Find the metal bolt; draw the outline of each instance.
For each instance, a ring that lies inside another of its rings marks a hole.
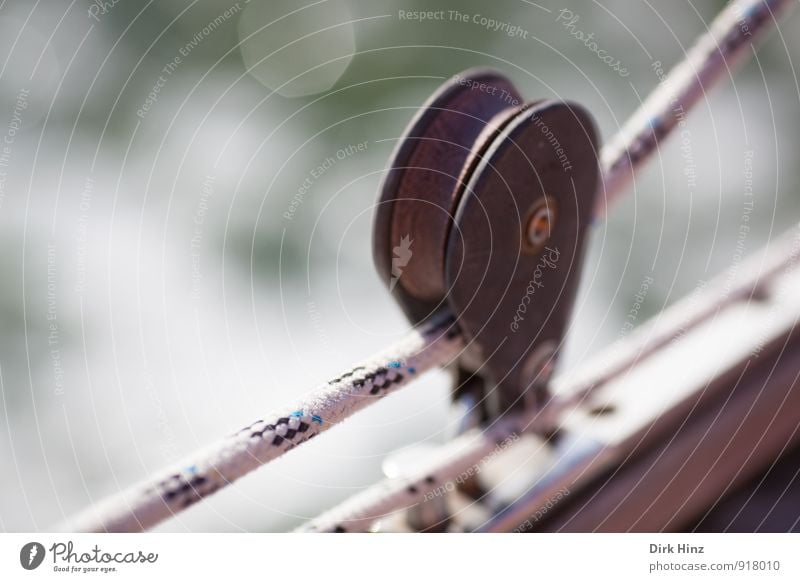
[[[531,254],[535,254],[541,250],[550,238],[556,221],[556,212],[555,203],[553,199],[549,197],[543,197],[535,204],[528,214],[528,218],[525,229],[525,234],[524,247],[525,251]]]

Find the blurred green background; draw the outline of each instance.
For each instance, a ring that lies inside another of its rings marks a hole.
[[[279,1],[66,2],[9,0],[0,5],[0,133],[7,149],[0,159],[0,391],[2,395],[0,530],[45,530],[65,517],[298,397],[355,361],[402,336],[407,325],[373,270],[370,245],[372,208],[388,156],[416,108],[445,78],[473,66],[496,67],[509,75],[529,98],[561,97],[577,101],[592,111],[606,140],[658,82],[652,63],[675,64],[723,5],[722,1],[596,2],[326,0],[314,3]],[[800,112],[793,61],[800,55],[799,14],[793,14],[743,69],[698,106],[688,119],[689,155],[679,139],[670,139],[638,177],[632,191],[591,234],[589,256],[562,373],[627,333],[625,322],[644,280],[654,279],[633,322],[636,326],[720,272],[735,279],[737,263],[800,218],[798,147]],[[380,478],[382,458],[396,447],[418,442],[441,443],[447,428],[448,377],[435,373],[160,527],[161,531],[271,531],[288,529]],[[605,64],[573,34],[577,28],[626,68],[626,76]],[[752,169],[754,208],[744,242],[740,238],[748,169]],[[445,11],[439,20],[414,21],[408,11]],[[580,17],[569,30],[558,17],[565,8]],[[499,22],[497,31],[480,23],[483,17]]]

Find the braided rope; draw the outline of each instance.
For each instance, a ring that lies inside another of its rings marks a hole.
[[[196,455],[176,468],[86,511],[66,524],[72,531],[141,531],[171,516],[345,419],[375,400],[401,387],[417,375],[455,359],[464,344],[453,320],[432,324],[410,335],[387,351],[324,385],[305,401],[279,414],[257,421]],[[706,92],[729,71],[732,64],[743,59],[754,42],[793,4],[792,0],[740,0],[729,3],[679,65],[675,67],[603,149],[600,155],[603,178],[604,196],[596,213],[600,217],[622,191],[637,169]]]
[[[487,429],[473,429],[455,438],[442,446],[409,474],[398,478],[384,480],[352,496],[342,503],[300,527],[297,531],[306,532],[351,533],[369,531],[373,523],[396,512],[416,506],[425,501],[426,497],[454,489],[454,482],[459,476],[476,474],[493,454],[505,449],[516,441],[522,433],[536,430],[537,424],[534,411],[527,411],[503,418]]]
[[[716,17],[705,34],[698,39],[681,62],[665,76],[659,70],[660,83],[621,128],[603,148],[600,156],[605,194],[599,202],[597,213],[601,215],[622,192],[635,173],[635,169],[648,159],[656,150],[660,142],[677,126],[682,126],[689,111],[699,100],[706,97],[708,90],[751,54],[754,46],[775,23],[795,2],[791,0],[742,0],[730,2]]]
[[[472,474],[500,447],[526,432],[542,434],[557,426],[564,413],[581,405],[599,388],[620,377],[655,354],[663,347],[700,326],[721,309],[736,302],[747,301],[754,295],[794,269],[800,257],[800,223],[770,243],[770,253],[764,257],[759,255],[741,265],[741,281],[725,295],[727,273],[720,274],[698,293],[684,298],[654,319],[644,323],[623,340],[606,348],[565,377],[557,376],[553,381],[555,395],[542,410],[527,410],[501,418],[483,430],[473,429],[445,444],[410,473],[399,478],[388,478],[356,494],[296,529],[302,532],[366,532],[375,523],[391,514],[417,506],[430,498],[430,494],[451,483],[460,474]]]
[[[151,480],[123,492],[100,505],[89,509],[66,524],[70,531],[115,532],[142,531],[172,516],[255,469],[338,424],[359,410],[395,391],[422,373],[455,359],[464,345],[452,318],[425,326],[413,332],[389,349],[328,382],[300,403],[252,423]]]

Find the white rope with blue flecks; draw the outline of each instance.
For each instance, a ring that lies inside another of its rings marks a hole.
[[[463,346],[461,336],[450,318],[423,327],[409,335],[390,349],[353,368],[314,391],[308,398],[289,408],[256,421],[171,469],[80,514],[62,526],[69,531],[124,532],[142,531],[170,517],[241,477],[337,424],[368,405],[394,391],[421,374],[456,358]]]
[[[323,386],[306,400],[278,414],[270,415],[240,430],[161,475],[91,508],[63,525],[70,531],[141,531],[162,521],[338,423],[426,371],[454,360],[463,347],[463,340],[452,320],[430,325],[410,335],[394,347]],[[755,43],[796,0],[737,0],[728,4],[678,66],[673,69],[601,152],[602,194],[597,216],[602,216],[613,200],[621,193],[636,170],[657,148],[660,142],[677,126],[683,123],[685,115],[732,66],[746,57]]]

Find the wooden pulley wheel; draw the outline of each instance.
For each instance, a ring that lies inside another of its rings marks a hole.
[[[410,125],[393,156],[381,191],[374,224],[374,258],[380,275],[413,325],[445,310],[453,315],[469,343],[460,362],[465,369],[478,372],[497,391],[500,411],[525,403],[548,380],[570,316],[582,260],[584,235],[592,215],[598,183],[597,140],[593,120],[583,108],[567,102],[550,100],[526,103],[508,79],[496,71],[476,70],[452,77],[425,103]]]

